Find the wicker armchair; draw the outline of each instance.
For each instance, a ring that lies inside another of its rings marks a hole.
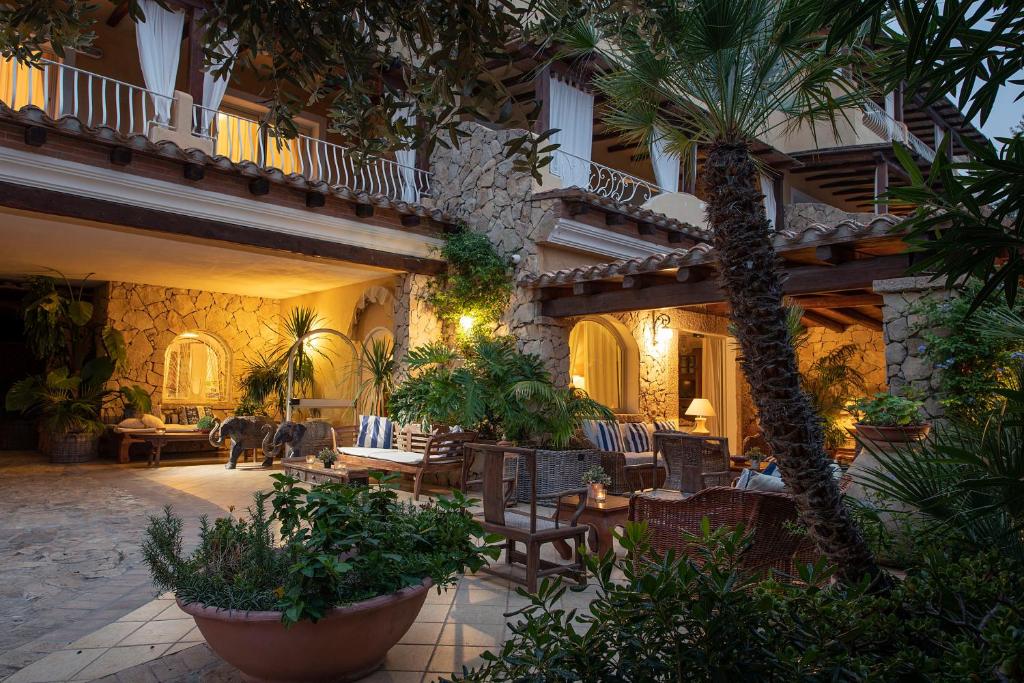
[[[729,486],[734,476],[730,469],[728,439],[719,437],[705,437],[673,432],[657,432],[654,436],[655,460],[660,452],[668,469],[668,474],[663,488],[684,493],[693,493],[712,486]]]
[[[707,516],[713,528],[742,524],[752,535],[752,542],[742,555],[740,562],[743,568],[755,571],[771,569],[795,576],[796,568],[815,561],[817,554],[808,536],[790,531],[790,523],[797,523],[797,511],[792,497],[785,494],[740,490],[729,487],[711,487],[685,499],[670,500],[646,494],[639,494],[630,500],[629,521],[646,521],[650,530],[652,551],[661,556],[671,549],[700,562],[700,558],[693,550],[693,545],[683,540],[684,531],[700,536],[701,521]]]

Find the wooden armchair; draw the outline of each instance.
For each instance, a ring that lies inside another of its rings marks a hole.
[[[792,531],[792,524],[798,523],[797,510],[792,497],[786,494],[743,490],[727,487],[710,487],[688,498],[671,500],[647,494],[639,494],[630,500],[629,521],[647,521],[653,553],[662,555],[671,549],[700,562],[691,544],[684,540],[684,532],[699,536],[702,520],[708,518],[712,528],[742,524],[752,535],[751,545],[743,552],[740,562],[743,568],[756,571],[772,569],[794,576],[797,567],[814,561],[818,555],[808,535]]]
[[[660,452],[668,470],[664,486],[668,490],[689,494],[714,486],[729,486],[734,476],[730,469],[728,439],[720,437],[706,437],[674,432],[656,432],[654,436],[654,457],[652,464],[656,472],[658,455]]]
[[[584,585],[586,581],[586,571],[580,554],[590,527],[577,524],[586,506],[587,488],[582,488],[553,493],[549,496],[558,499],[570,495],[579,495],[579,503],[567,522],[539,515],[537,510],[536,471],[536,452],[530,449],[472,443],[466,446],[468,457],[482,459],[482,486],[483,526],[486,531],[505,537],[506,564],[525,566],[525,580],[486,568],[482,570],[523,583],[529,592],[536,593],[539,578],[553,575],[570,576]],[[508,480],[505,462],[508,456],[514,456],[524,463],[531,474],[531,493],[528,510],[508,509]],[[560,564],[540,559],[541,546],[551,542],[568,563]],[[568,541],[573,541],[574,547],[567,558],[563,550]],[[517,543],[525,545],[525,553],[518,550]]]

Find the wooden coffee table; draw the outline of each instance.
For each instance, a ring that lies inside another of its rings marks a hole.
[[[348,468],[342,470],[328,469],[318,462],[311,464],[307,463],[304,458],[284,458],[282,462],[285,473],[303,482],[312,484],[333,483],[352,483],[369,484],[369,477],[367,470]]]
[[[592,531],[588,538],[588,543],[591,549],[602,556],[608,551],[613,549],[613,541],[612,530],[619,526],[624,526],[628,519],[629,497],[608,495],[605,501],[599,502],[595,499],[588,497],[585,508],[579,519],[580,524],[586,524],[591,527]],[[560,521],[569,519],[578,506],[579,500],[578,496],[568,496],[560,500],[557,516]]]
[[[177,431],[160,432],[156,431],[147,431],[125,432],[114,430],[123,437],[119,449],[119,463],[129,463],[129,449],[132,444],[141,443],[149,443],[151,448],[148,458],[147,466],[159,466],[162,448],[169,443],[196,442],[209,442],[209,430]]]

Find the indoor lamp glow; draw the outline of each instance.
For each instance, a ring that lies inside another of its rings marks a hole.
[[[715,416],[715,412],[711,404],[707,399],[701,398],[694,398],[684,413],[687,416],[695,417],[695,425],[691,433],[704,435],[710,433],[706,425],[707,418]]]

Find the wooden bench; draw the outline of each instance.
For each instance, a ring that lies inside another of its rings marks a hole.
[[[476,432],[449,432],[434,434],[417,433],[404,430],[398,434],[399,448],[388,449],[355,447],[358,434],[358,426],[334,427],[334,447],[343,463],[352,468],[408,474],[413,476],[413,500],[418,500],[424,475],[430,473],[455,472],[459,474],[456,486],[459,490],[465,490],[469,464],[465,456],[465,444],[475,442]]]

